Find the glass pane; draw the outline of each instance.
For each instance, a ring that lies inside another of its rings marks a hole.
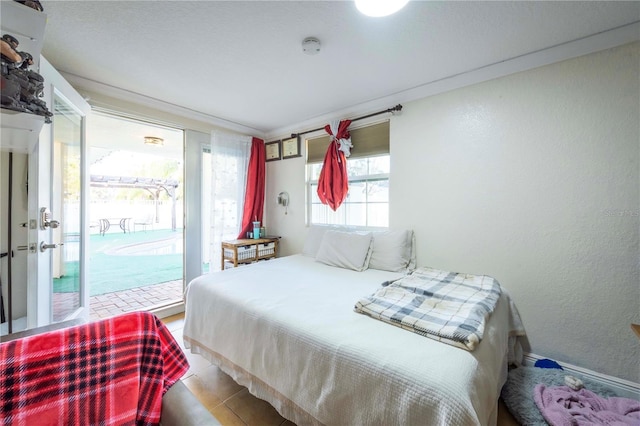
[[[367,183],[368,199],[369,202],[389,202],[389,180],[383,180],[381,181],[372,181]]]
[[[367,192],[367,186],[366,182],[359,182],[355,183],[349,183],[349,193],[348,197],[346,201],[350,203],[361,202],[366,202],[367,198],[366,190]]]
[[[310,191],[311,191],[310,195],[311,199],[311,203],[320,203],[320,200],[317,194],[318,185],[314,184],[310,185]]]
[[[201,211],[202,227],[201,225],[202,245],[202,273],[206,273],[211,270],[210,263],[210,234],[211,218],[209,213],[211,210],[211,193],[210,195],[211,173],[212,168],[211,165],[211,153],[203,151],[202,156],[201,183],[202,192],[201,197],[202,202]]]
[[[322,169],[323,163],[318,163],[320,164],[311,164],[309,167],[309,180],[312,181],[316,181],[319,179],[320,173]]]
[[[80,250],[81,214],[80,206],[81,184],[81,157],[82,117],[62,99],[55,95],[54,102],[53,135],[54,139],[53,156],[53,169],[52,218],[59,220],[60,225],[52,230],[53,243],[62,245],[53,250],[53,284],[52,313],[54,322],[62,321],[80,307],[80,273],[79,268]]]
[[[369,174],[368,169],[368,158],[363,158],[359,159],[347,160],[347,170],[349,178],[350,179],[361,176],[365,176]]]
[[[383,156],[373,157],[369,158],[369,174],[386,174],[390,172],[390,155],[385,155]]]
[[[344,205],[340,206],[337,211],[334,211],[327,206],[323,205],[326,212],[327,222],[325,223],[332,224],[341,225],[346,224],[344,209]]]
[[[349,203],[341,206],[340,209],[344,208],[346,213],[346,217],[345,224],[352,226],[364,226],[366,223],[366,203]]]
[[[367,206],[367,213],[368,221],[367,226],[376,227],[387,227],[389,223],[389,212],[388,203],[369,203]]]
[[[312,223],[321,224],[330,224],[328,214],[329,210],[326,205],[318,204],[313,204],[311,209],[312,219]]]

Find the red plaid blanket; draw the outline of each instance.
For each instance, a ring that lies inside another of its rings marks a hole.
[[[190,368],[187,359],[169,331],[159,319],[150,313],[136,312],[104,320],[24,338],[0,344],[0,422],[5,425],[156,425],[160,420],[162,395]]]

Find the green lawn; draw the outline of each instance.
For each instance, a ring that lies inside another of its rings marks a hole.
[[[172,253],[171,244],[176,236],[182,237],[182,231],[158,230],[154,231],[131,233],[117,233],[107,234],[103,236],[98,234],[90,235],[89,252],[89,291],[92,296],[156,284],[183,278],[183,266],[182,253]],[[73,292],[78,291],[78,267],[77,262],[67,262],[65,277],[53,280],[54,292]]]

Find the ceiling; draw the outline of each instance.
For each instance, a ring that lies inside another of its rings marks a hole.
[[[104,89],[116,88],[118,93],[132,93],[175,106],[178,111],[189,112],[264,135],[338,111],[381,100],[406,101],[412,92],[428,85],[586,37],[640,21],[640,2],[590,1],[497,2],[457,1],[412,1],[400,12],[386,18],[369,18],[359,14],[352,1],[43,1],[47,20],[43,55],[69,79]],[[302,54],[301,41],[310,35],[319,38],[322,45],[320,53],[314,56]]]
[[[93,113],[90,120],[87,120],[87,140],[90,147],[89,154],[90,174],[126,176],[131,175],[132,171],[144,168],[145,162],[152,162],[158,159],[174,159],[179,161],[183,160],[183,131],[162,126],[99,113]],[[144,144],[145,136],[160,137],[163,141],[161,146]]]

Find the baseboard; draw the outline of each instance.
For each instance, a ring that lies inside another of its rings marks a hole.
[[[562,368],[569,373],[575,373],[609,388],[616,392],[619,396],[633,399],[640,400],[640,384],[600,373],[584,368],[566,363],[559,363]],[[534,366],[535,362],[546,358],[532,353],[524,353],[524,366]]]

